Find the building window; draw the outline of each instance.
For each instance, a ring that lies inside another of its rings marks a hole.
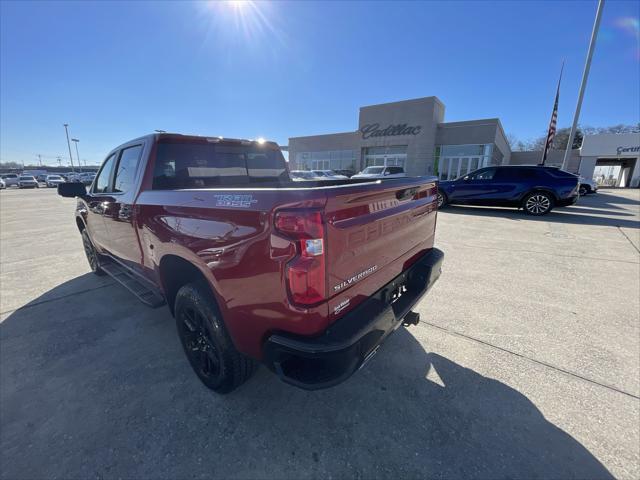
[[[407,159],[407,145],[401,146],[371,147],[364,149],[365,168],[369,166],[397,166],[404,167]]]
[[[295,155],[295,164],[293,169],[298,170],[335,170],[346,169],[355,171],[356,159],[356,150],[329,150],[327,151],[303,152],[297,152]]]
[[[435,166],[435,172],[439,179],[444,180],[452,180],[465,175],[480,168],[498,164],[501,160],[501,155],[494,155],[495,150],[493,144],[471,144],[467,145],[441,145],[436,147],[435,154],[436,159]]]

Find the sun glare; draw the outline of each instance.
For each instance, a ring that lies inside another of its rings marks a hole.
[[[247,0],[229,0],[224,3],[226,3],[231,7],[239,10],[245,8],[245,6],[249,3],[251,3]]]
[[[270,2],[258,2],[250,0],[227,0],[223,1],[211,1],[206,4],[208,8],[203,16],[208,24],[208,36],[214,38],[216,42],[229,43],[237,43],[240,39],[243,43],[256,46],[261,44],[263,39],[268,36],[272,39],[275,39],[277,44],[283,44],[283,39],[280,31],[273,25],[273,17],[275,13],[275,8]],[[268,43],[273,45],[273,41]]]

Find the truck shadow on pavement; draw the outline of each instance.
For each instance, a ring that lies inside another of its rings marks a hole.
[[[90,290],[101,283],[88,273],[46,293],[47,302],[37,300],[9,314],[0,326],[0,449],[1,478],[86,477],[170,478],[205,477],[266,478],[351,477],[370,478],[613,478],[607,469],[580,443],[547,420],[528,398],[502,382],[486,377],[437,354],[430,353],[403,327],[393,334],[373,360],[344,384],[324,391],[306,392],[284,384],[263,368],[235,393],[220,397],[204,388],[191,371],[176,336],[174,322],[166,308],[148,310],[117,285]],[[56,299],[57,288],[66,294]]]

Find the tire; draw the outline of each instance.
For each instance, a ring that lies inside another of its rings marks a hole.
[[[522,206],[526,214],[536,216],[544,215],[550,212],[554,206],[554,198],[548,193],[539,191],[537,192],[533,192],[525,196]]]
[[[176,296],[174,312],[178,334],[189,363],[198,377],[205,386],[217,393],[222,394],[230,393],[249,379],[256,369],[256,362],[237,351],[226,329],[212,294],[206,285],[199,283],[189,283],[180,288]]]
[[[440,209],[446,206],[447,204],[447,198],[446,194],[439,189],[438,188],[437,195],[437,208]]]
[[[591,192],[591,190],[589,186],[587,185],[580,185],[579,190],[579,194],[580,196],[584,196]]]
[[[81,233],[85,254],[92,272],[97,275],[102,277],[105,273],[100,266],[100,257],[92,243],[87,231],[86,228]]]

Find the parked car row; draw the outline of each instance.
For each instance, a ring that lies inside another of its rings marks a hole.
[[[47,187],[53,188],[62,183],[69,182],[79,182],[87,185],[91,185],[96,175],[94,172],[84,172],[79,174],[73,173],[64,175],[60,174],[41,174],[37,175],[19,174],[12,173],[8,174],[4,174],[0,176],[0,189],[2,189],[14,186],[20,188],[39,188],[43,184]]]
[[[289,172],[291,179],[295,181],[311,181],[334,180],[353,178],[357,179],[394,178],[405,177],[407,176],[402,167],[396,166],[371,166],[366,168],[362,172],[355,174],[349,170],[294,170]]]

